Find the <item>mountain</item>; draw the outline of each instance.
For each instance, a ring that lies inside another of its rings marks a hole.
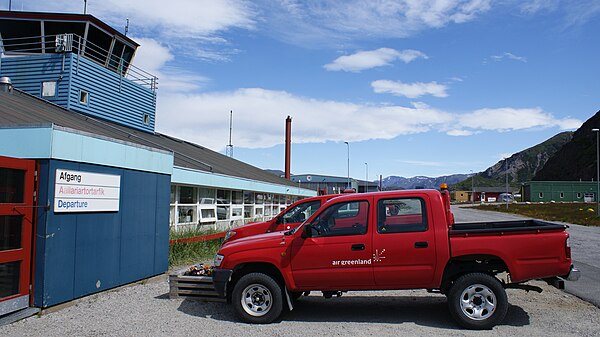
[[[285,174],[285,172],[280,170],[270,169],[266,169],[263,171],[265,171],[272,174],[276,175],[280,177],[283,177]]]
[[[574,133],[571,141],[563,146],[546,164],[535,176],[532,180],[561,181],[574,181],[585,180],[590,181],[596,179],[596,150],[597,134],[591,130],[595,128],[600,128],[600,110],[596,114],[589,119]]]
[[[507,171],[510,185],[518,185],[523,182],[530,181],[563,147],[570,143],[574,136],[574,132],[562,132],[541,143],[512,155],[511,157],[500,161],[474,177],[474,184],[470,178],[455,185],[453,189],[459,189],[470,190],[472,183],[476,186],[503,186],[505,183]]]
[[[448,185],[452,185],[467,178],[470,175],[464,174],[456,174],[447,176],[433,177],[418,176],[410,178],[395,176],[390,176],[383,179],[382,182],[383,188],[387,190],[394,189],[410,189],[421,188],[430,189],[432,188],[437,189],[441,183],[447,183]]]

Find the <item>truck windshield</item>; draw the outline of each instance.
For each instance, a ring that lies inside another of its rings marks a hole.
[[[296,223],[301,222],[309,218],[320,206],[320,200],[315,201],[307,202],[297,205],[289,210],[283,214],[282,219],[282,223],[286,224],[289,223]]]

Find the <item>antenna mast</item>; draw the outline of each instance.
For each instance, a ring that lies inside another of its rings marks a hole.
[[[233,154],[232,135],[232,110],[230,110],[230,117],[229,139],[229,143],[226,148],[226,155],[229,157],[233,158]]]
[[[84,0],[84,13],[82,14],[87,14],[87,0]]]
[[[126,37],[129,29],[129,18],[127,18],[126,20],[125,31],[124,29],[124,34]]]

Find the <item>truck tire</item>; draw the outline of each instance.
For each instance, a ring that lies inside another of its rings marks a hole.
[[[250,273],[240,278],[233,289],[232,298],[232,303],[239,318],[245,322],[257,324],[267,324],[273,322],[281,315],[283,306],[283,294],[281,286],[270,276],[262,273]]]
[[[447,296],[448,300],[449,310],[455,321],[465,328],[478,330],[485,329],[489,329],[503,321],[508,309],[508,301],[506,293],[500,282],[495,278],[489,275],[482,273],[471,273],[459,277],[454,283]]]

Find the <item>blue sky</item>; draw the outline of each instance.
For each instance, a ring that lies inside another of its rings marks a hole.
[[[159,77],[156,130],[223,152],[228,142],[229,110],[233,110],[233,157],[265,169],[283,169],[285,117],[293,116],[292,174],[347,175],[347,141],[350,146],[350,176],[364,180],[368,163],[369,181],[378,175],[431,176],[482,171],[504,157],[537,144],[562,131],[575,129],[600,109],[600,19],[600,1],[522,0],[488,1],[484,0],[324,1],[228,1],[88,0],[87,11],[122,31],[127,17],[130,21],[129,36],[141,44],[133,63]],[[83,1],[51,1],[12,0],[12,10],[83,12]],[[0,9],[7,9],[9,0],[0,0]]]

